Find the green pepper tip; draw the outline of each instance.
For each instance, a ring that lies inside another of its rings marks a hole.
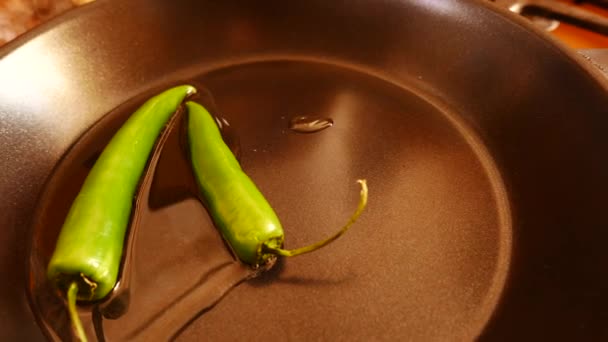
[[[186,93],[186,96],[190,96],[198,92],[197,88],[191,85],[187,84],[184,86],[188,87],[188,89]]]

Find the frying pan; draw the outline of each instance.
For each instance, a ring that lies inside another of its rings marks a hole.
[[[287,244],[301,245],[327,232],[325,227],[340,223],[355,204],[354,178],[368,178],[371,204],[354,229],[330,247],[309,256],[284,261],[283,266],[258,280],[238,286],[213,308],[186,327],[178,339],[284,339],[539,340],[600,340],[608,338],[607,217],[604,212],[608,190],[607,84],[598,70],[529,24],[482,1],[429,0],[419,1],[221,1],[100,0],[43,25],[0,50],[0,149],[2,164],[0,216],[1,272],[0,335],[2,340],[43,340],[26,295],[28,249],[32,239],[32,220],[48,177],[67,150],[95,123],[126,102],[171,84],[193,79],[206,84],[220,109],[241,133],[242,164],[273,204],[286,227]],[[290,117],[305,114],[333,118],[335,126],[306,136],[289,131],[286,124]]]

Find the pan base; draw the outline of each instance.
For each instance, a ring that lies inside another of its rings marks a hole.
[[[481,333],[497,305],[508,271],[511,248],[511,230],[509,208],[502,180],[483,144],[456,114],[424,94],[339,65],[292,61],[270,61],[230,66],[204,73],[195,79],[210,90],[221,113],[239,134],[241,164],[275,209],[285,228],[286,248],[300,247],[330,235],[346,221],[359,200],[356,179],[366,178],[370,189],[369,206],[351,231],[330,246],[302,257],[281,260],[272,270],[233,289],[229,295],[183,330],[177,340],[241,340],[244,335],[250,340],[285,339],[309,340],[372,339],[450,340],[474,339]],[[184,292],[164,290],[190,286],[186,282],[199,278],[206,253],[191,243],[203,236],[219,251],[211,253],[229,262],[230,258],[203,209],[190,199],[182,199],[156,213],[157,222],[150,222],[150,227],[163,227],[161,235],[156,229],[141,229],[137,238],[140,244],[135,269],[157,271],[146,285],[151,302]],[[30,258],[31,274],[42,274],[52,248],[51,237],[57,233],[61,215],[70,204],[57,201],[57,210],[47,210],[51,218],[34,230],[36,243],[43,243]],[[302,116],[332,119],[333,126],[305,135],[290,129],[291,119]],[[70,192],[70,181],[87,173],[64,173],[57,191]],[[103,120],[126,117],[135,105],[120,106]],[[146,309],[144,304],[130,307],[130,316]],[[65,160],[86,164],[85,155],[70,159],[69,153]],[[107,140],[119,123],[103,131]],[[162,251],[163,241],[172,244]],[[195,254],[181,253],[191,249]]]
[[[502,181],[490,156],[474,133],[444,106],[414,89],[406,89],[344,66],[297,61],[280,61],[236,65],[204,74],[198,79],[212,90],[218,107],[240,133],[243,166],[275,208],[285,228],[287,248],[298,247],[330,234],[346,220],[356,205],[358,190],[354,180],[366,177],[371,191],[367,210],[347,234],[332,245],[313,254],[286,260],[271,272],[238,287],[213,309],[184,332],[183,340],[209,339],[237,340],[244,335],[253,340],[280,338],[303,340],[377,339],[452,340],[472,339],[480,334],[496,306],[506,278],[511,250],[511,229],[509,207]],[[291,118],[303,115],[333,119],[333,126],[313,134],[297,134],[288,129]]]

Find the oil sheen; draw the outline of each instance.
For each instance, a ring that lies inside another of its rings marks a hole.
[[[330,118],[324,118],[312,116],[296,116],[291,118],[288,126],[292,131],[300,133],[315,133],[330,127],[334,124],[333,120]]]
[[[137,340],[220,341],[291,339],[296,340],[474,340],[481,334],[498,305],[509,269],[512,231],[504,183],[486,147],[458,113],[433,96],[415,75],[397,85],[372,72],[344,64],[295,59],[250,61],[204,70],[195,78],[210,89],[222,117],[227,118],[238,139],[225,139],[238,155],[242,167],[271,204],[285,229],[285,249],[297,248],[331,235],[349,219],[360,197],[356,179],[366,178],[369,188],[368,207],[348,233],[322,250],[295,258],[281,259],[271,270],[251,279],[252,271],[237,262],[224,243],[200,200],[193,196],[194,180],[184,153],[180,121],[169,131],[161,153],[151,160],[149,172],[142,184],[130,230],[120,283],[108,302],[82,308],[92,337],[99,330],[107,341]],[[49,287],[43,273],[68,208],[97,155],[128,115],[151,94],[145,94],[111,112],[81,138],[58,164],[40,201],[29,258],[29,291],[32,307],[44,330],[57,339],[64,339],[70,330],[63,302]],[[207,105],[207,94],[201,94],[200,102]]]
[[[135,340],[167,340],[180,333],[190,320],[211,307],[233,287],[242,281],[255,275],[254,271],[235,260],[211,222],[204,206],[197,196],[196,186],[185,150],[184,112],[179,111],[168,124],[158,140],[138,189],[127,235],[118,283],[110,295],[99,303],[81,305],[81,318],[90,336],[96,336],[98,340],[118,341]],[[30,277],[29,294],[34,311],[45,333],[53,340],[69,340],[71,331],[62,297],[51,288],[44,271],[63,220],[85,177],[111,136],[135,108],[134,103],[125,105],[105,117],[82,136],[60,163],[49,180],[41,200],[34,227],[33,245],[30,254]],[[226,119],[217,118],[222,124],[222,131],[234,152],[238,152],[238,140]],[[207,103],[206,107],[213,108],[213,104],[199,94],[194,100]]]

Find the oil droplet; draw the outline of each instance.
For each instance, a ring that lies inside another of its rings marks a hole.
[[[215,112],[211,112],[214,116],[215,121],[219,128],[223,139],[226,144],[230,149],[236,158],[236,159],[240,161],[242,153],[240,139],[236,129],[232,126],[226,118],[222,116],[217,116],[221,114],[216,110]]]
[[[334,122],[331,118],[325,118],[313,116],[296,116],[291,119],[288,126],[292,131],[300,133],[313,133],[318,132],[327,128],[333,126]]]
[[[240,140],[237,131],[223,115],[223,114],[219,109],[211,92],[204,84],[194,81],[188,82],[198,90],[198,91],[188,97],[188,101],[196,102],[204,107],[213,115],[217,125],[219,127],[223,139],[238,160],[241,158],[241,151]]]

